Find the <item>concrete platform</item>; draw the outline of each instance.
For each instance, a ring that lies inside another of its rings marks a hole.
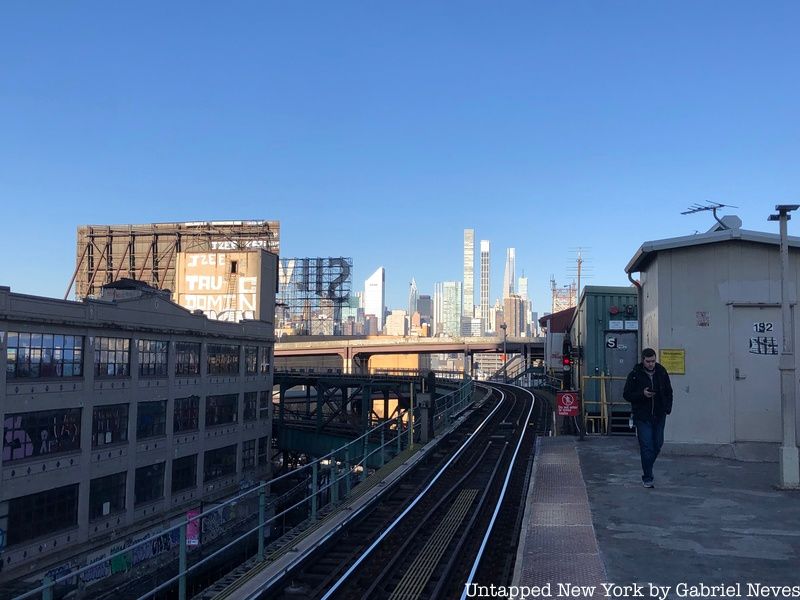
[[[528,496],[514,579],[515,586],[550,585],[550,597],[560,597],[558,584],[598,585],[593,595],[579,593],[576,597],[634,597],[683,598],[688,597],[767,598],[800,597],[800,492],[775,490],[778,468],[777,463],[755,463],[708,457],[661,455],[655,466],[655,489],[642,488],[637,443],[635,437],[592,437],[583,442],[564,437],[540,439]],[[791,586],[786,590],[754,588],[758,585]],[[619,586],[604,589],[602,583]],[[560,543],[551,538],[560,534]],[[587,527],[587,511],[592,527]],[[597,560],[603,568],[598,573]]]

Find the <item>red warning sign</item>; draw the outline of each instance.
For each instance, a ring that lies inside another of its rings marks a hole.
[[[558,412],[558,416],[578,416],[579,410],[579,392],[568,390],[566,391],[560,391],[556,392]]]

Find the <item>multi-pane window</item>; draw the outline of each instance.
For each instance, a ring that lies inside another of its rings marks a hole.
[[[258,346],[245,346],[245,363],[246,375],[254,375],[258,373]]]
[[[204,457],[204,483],[236,472],[236,461],[237,447],[236,444],[213,450],[206,451]]]
[[[270,400],[270,391],[261,391],[259,398],[259,420],[269,420]]]
[[[12,499],[8,503],[8,513],[6,535],[7,546],[11,546],[46,535],[51,535],[55,532],[77,526],[78,518],[78,494],[79,484],[74,484]]]
[[[166,400],[162,401],[150,401],[137,403],[137,439],[141,439],[166,435]]]
[[[13,414],[5,414],[4,427],[2,461],[6,463],[27,458],[79,451],[81,442],[80,430],[81,426],[81,408],[62,409]]]
[[[238,394],[226,394],[228,395],[207,396],[206,401],[206,414],[205,423],[206,427],[228,424],[237,422]]]
[[[130,372],[130,340],[122,338],[95,337],[95,354],[94,358],[95,372],[95,376],[128,376]]]
[[[192,342],[176,342],[175,347],[175,356],[176,360],[175,373],[178,376],[194,376],[200,374],[200,358],[201,344]]]
[[[263,436],[258,439],[258,466],[266,466],[268,462],[269,440],[268,436]]]
[[[258,392],[246,392],[244,395],[243,420],[246,421],[253,421],[257,419],[258,413]]]
[[[242,469],[251,469],[256,467],[256,440],[250,440],[248,441],[244,441],[242,445]]]
[[[135,475],[134,504],[139,505],[143,503],[154,501],[162,498],[164,490],[164,482],[165,462],[136,468]]]
[[[174,415],[173,432],[176,433],[184,431],[196,431],[199,427],[199,396],[194,395],[188,397],[175,399],[174,408]]]
[[[171,488],[173,493],[196,486],[197,466],[197,454],[176,459],[172,461],[172,481]]]
[[[137,342],[139,365],[139,375],[145,377],[167,377],[167,371],[168,347],[168,341],[139,339]]]
[[[128,404],[119,404],[115,405],[106,405],[93,408],[92,443],[93,448],[109,444],[124,442],[128,440]]]
[[[8,379],[23,378],[70,377],[82,375],[83,337],[57,334],[46,334],[15,332],[9,332],[7,336],[7,375]]]
[[[127,470],[119,473],[90,480],[89,516],[90,520],[98,519],[113,513],[124,511],[126,507],[126,492]]]
[[[208,344],[207,348],[208,358],[208,375],[239,375],[239,345],[217,344]]]
[[[270,358],[271,354],[270,347],[266,346],[262,346],[259,350],[260,357],[259,362],[259,370],[260,374],[268,374],[270,369]]]

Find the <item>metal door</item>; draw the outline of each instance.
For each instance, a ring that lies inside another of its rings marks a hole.
[[[622,379],[612,379],[607,389],[609,402],[623,402],[624,379],[638,362],[637,331],[605,331],[605,362],[607,374],[613,377]]]
[[[775,307],[734,307],[731,337],[733,364],[734,430],[735,441],[761,441],[776,442],[781,440],[781,413],[778,362],[782,341],[780,308]],[[714,372],[708,372],[706,376],[715,377]]]

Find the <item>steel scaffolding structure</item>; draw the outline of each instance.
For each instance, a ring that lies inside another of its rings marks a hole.
[[[242,220],[238,221],[202,221],[178,223],[160,223],[137,225],[92,225],[80,226],[77,231],[76,267],[64,297],[67,299],[74,284],[76,300],[99,293],[100,286],[123,278],[130,278],[146,282],[156,288],[174,290],[177,253],[261,248],[277,254],[279,250],[279,221]]]
[[[279,282],[279,289],[276,307],[276,328],[288,334],[299,335],[342,335],[342,306],[348,303],[351,295],[353,258],[337,257],[329,258],[284,258],[280,259]]]

